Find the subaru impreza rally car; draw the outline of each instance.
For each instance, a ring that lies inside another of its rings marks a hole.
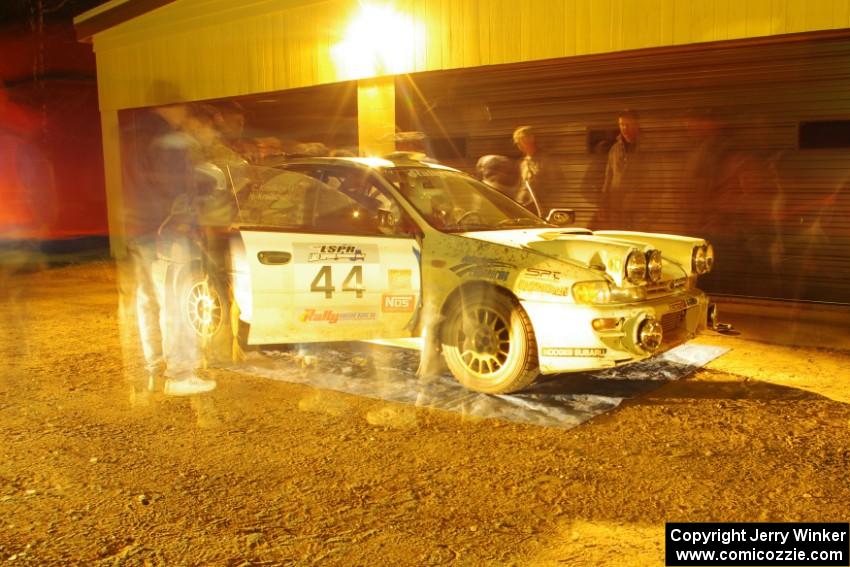
[[[349,340],[424,338],[424,355],[442,356],[449,370],[464,387],[486,393],[507,393],[525,388],[540,375],[607,368],[644,359],[692,338],[716,317],[714,307],[697,287],[697,277],[713,269],[713,247],[701,238],[633,232],[597,231],[559,226],[569,212],[555,209],[547,222],[470,176],[452,168],[405,158],[307,158],[252,172],[250,181],[237,188],[220,182],[217,191],[227,191],[234,197],[233,220],[219,231],[224,252],[200,271],[196,264],[164,258],[163,281],[179,290],[186,322],[200,335],[214,338],[234,331],[247,346]],[[231,171],[220,179],[232,179]]]

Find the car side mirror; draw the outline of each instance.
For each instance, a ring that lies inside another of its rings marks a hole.
[[[546,218],[546,221],[557,226],[566,226],[574,224],[576,219],[576,215],[574,209],[558,208],[550,210]]]

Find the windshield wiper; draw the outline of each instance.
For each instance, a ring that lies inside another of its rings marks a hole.
[[[496,223],[495,227],[519,226],[524,224],[528,224],[530,226],[545,226],[545,223],[532,218],[524,217],[518,217],[516,218],[507,218],[500,221]]]

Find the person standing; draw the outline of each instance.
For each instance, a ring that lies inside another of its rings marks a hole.
[[[636,180],[638,167],[640,134],[639,117],[636,111],[628,109],[621,112],[618,117],[619,133],[615,142],[609,150],[602,191],[602,197],[596,221],[608,228],[630,228],[634,223],[631,215],[635,212],[637,184]]]
[[[476,164],[476,168],[479,178],[487,185],[499,191],[513,200],[518,202],[521,197],[520,193],[527,194],[523,189],[520,183],[520,176],[516,161],[505,156],[489,154],[481,157]]]
[[[541,150],[536,132],[532,126],[520,126],[513,132],[513,141],[523,155],[520,165],[520,189],[516,198],[517,202],[540,216],[544,213],[540,201],[550,198],[555,189],[556,170],[555,166]]]
[[[188,245],[187,227],[166,233],[160,229],[172,215],[172,207],[179,201],[191,204],[195,195],[195,173],[190,151],[194,142],[183,129],[189,111],[185,104],[172,104],[142,111],[134,117],[130,130],[125,136],[124,165],[125,224],[128,238],[127,255],[132,276],[140,338],[146,365],[149,390],[158,389],[162,381],[165,394],[186,395],[206,392],[216,388],[216,381],[199,379],[194,373],[199,357],[197,341],[179,323],[179,314],[164,312],[170,298],[158,295],[153,276],[158,245],[170,249]],[[178,301],[173,303],[178,312]]]

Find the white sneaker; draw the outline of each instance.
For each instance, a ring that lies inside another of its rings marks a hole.
[[[207,380],[201,379],[195,376],[191,376],[187,378],[178,380],[174,379],[169,379],[165,381],[164,392],[166,395],[177,396],[181,396],[198,394],[208,392],[216,388],[217,384],[215,380]]]

